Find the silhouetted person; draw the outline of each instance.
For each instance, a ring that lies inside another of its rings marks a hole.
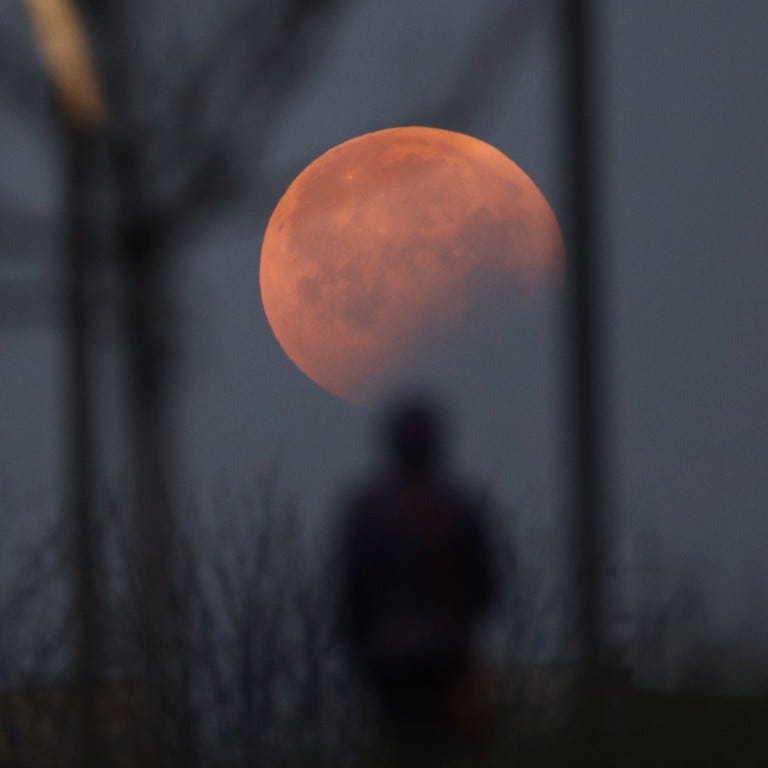
[[[436,407],[426,400],[409,400],[396,407],[385,425],[385,467],[352,496],[344,515],[342,562],[342,626],[354,660],[377,695],[391,737],[401,743],[430,748],[446,744],[461,726],[462,694],[473,677],[473,637],[478,624],[491,603],[496,590],[487,531],[477,499],[449,475],[444,464],[443,425]]]

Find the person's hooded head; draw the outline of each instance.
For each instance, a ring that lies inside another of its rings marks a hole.
[[[394,467],[397,471],[414,476],[422,476],[432,474],[439,466],[444,456],[444,443],[445,435],[443,414],[441,408],[431,398],[421,396],[401,399],[392,407],[385,420],[385,448]]]

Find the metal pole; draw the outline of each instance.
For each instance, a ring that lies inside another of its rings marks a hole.
[[[90,270],[91,239],[88,230],[88,191],[91,149],[88,135],[77,127],[69,127],[66,134],[67,172],[67,212],[65,293],[69,415],[70,425],[68,517],[72,524],[73,562],[73,594],[76,642],[74,668],[79,706],[79,750],[84,767],[100,765],[99,744],[100,735],[95,688],[101,664],[101,644],[100,555],[93,500],[94,462],[92,407],[92,341],[88,278]]]
[[[104,116],[104,107],[85,29],[73,0],[26,0],[26,7],[41,55],[45,61],[62,116],[65,145],[65,273],[63,283],[66,339],[69,434],[67,519],[71,526],[72,562],[72,596],[75,625],[73,671],[77,685],[78,727],[77,737],[78,763],[88,768],[104,765],[99,714],[94,687],[101,669],[101,555],[93,504],[94,458],[92,408],[92,333],[88,282],[93,255],[89,197],[95,158],[95,138]]]
[[[605,492],[601,376],[601,328],[599,284],[599,247],[596,229],[596,191],[595,113],[596,103],[593,19],[593,4],[588,0],[561,0],[564,42],[563,77],[565,104],[565,171],[568,208],[567,226],[571,244],[568,265],[568,297],[567,320],[570,349],[571,471],[573,515],[574,576],[577,592],[576,607],[583,689],[591,697],[598,692],[604,648],[604,548]]]

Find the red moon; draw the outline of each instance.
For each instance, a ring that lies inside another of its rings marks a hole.
[[[515,291],[528,291],[561,267],[564,253],[562,236],[554,213],[532,180],[509,158],[485,142],[460,133],[427,127],[402,127],[383,130],[353,138],[325,152],[300,173],[280,199],[267,225],[261,253],[260,286],[266,317],[283,350],[302,372],[329,392],[351,402],[369,401],[408,362],[432,333],[460,328],[463,317],[483,298],[482,287],[505,286],[505,301],[515,302]]]

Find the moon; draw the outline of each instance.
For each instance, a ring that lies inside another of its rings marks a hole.
[[[455,333],[467,316],[489,299],[511,302],[535,289],[560,269],[564,258],[563,240],[555,214],[536,185],[512,160],[489,144],[465,134],[429,127],[414,126],[385,129],[353,138],[326,151],[297,176],[280,199],[269,220],[261,249],[260,286],[265,315],[283,351],[304,374],[330,393],[355,404],[372,400],[437,336]]]

